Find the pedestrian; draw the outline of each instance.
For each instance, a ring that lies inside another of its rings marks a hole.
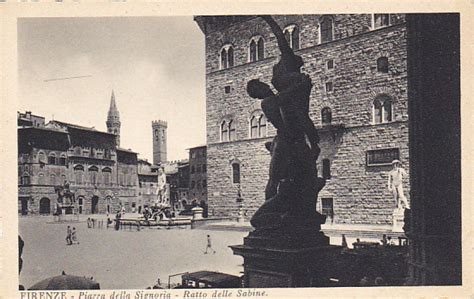
[[[207,235],[207,246],[205,251],[204,254],[207,254],[208,253],[208,249],[212,250],[214,255],[216,252],[212,247],[212,243],[210,235]]]
[[[77,244],[75,243],[79,244],[78,239],[77,241],[76,229],[74,226],[71,233],[71,244]]]
[[[66,239],[67,245],[71,245],[72,243],[71,236],[72,232],[70,226],[67,226],[67,232]]]

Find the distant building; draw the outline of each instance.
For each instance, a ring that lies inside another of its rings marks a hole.
[[[139,195],[137,212],[141,213],[144,207],[149,206],[153,206],[158,200],[158,174],[157,169],[152,167],[152,164],[146,160],[138,159],[138,169],[139,191]]]
[[[37,116],[31,117],[29,112],[24,114],[18,113],[20,127],[18,129],[18,165],[19,199],[18,203],[19,213],[23,215],[34,214],[51,214],[56,212],[57,189],[64,184],[67,180],[78,204],[78,214],[113,213],[124,207],[126,211],[130,211],[137,206],[138,194],[138,184],[137,153],[117,146],[120,131],[104,132],[91,128],[54,120],[44,125],[44,118]],[[108,120],[113,119],[115,125],[120,123],[116,109],[114,96],[112,96]],[[29,126],[24,119],[34,119]]]
[[[173,209],[178,210],[182,209],[186,205],[181,202],[185,200],[187,204],[189,188],[188,190],[189,180],[189,164],[188,160],[178,160],[176,161],[171,161],[161,164],[164,170],[166,177],[166,187],[170,205]]]
[[[18,127],[41,127],[45,125],[45,118],[41,116],[33,115],[30,111],[26,111],[25,113],[18,112],[17,115],[17,123]]]
[[[179,209],[184,208],[189,201],[189,189],[190,179],[189,164],[189,160],[186,159],[178,162],[178,186],[177,190],[178,194],[178,205],[177,207],[175,203],[175,208]]]
[[[189,149],[189,183],[190,181],[189,190],[189,198],[192,204],[194,202],[198,204],[207,204],[207,148],[204,144],[204,146],[200,146]]]
[[[167,161],[167,121],[157,120],[152,122],[153,141],[153,164],[158,165],[162,163]]]

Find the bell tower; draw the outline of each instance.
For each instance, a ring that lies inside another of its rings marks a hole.
[[[167,161],[167,121],[157,120],[159,121],[152,121],[153,141],[153,164],[157,165],[163,162]]]
[[[116,142],[117,146],[120,146],[120,127],[121,125],[119,112],[116,106],[115,99],[114,91],[112,89],[112,92],[108,114],[106,124],[108,133],[111,133],[116,135]]]

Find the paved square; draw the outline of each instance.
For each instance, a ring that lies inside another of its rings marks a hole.
[[[126,230],[116,231],[111,227],[107,229],[88,229],[85,222],[68,224],[76,228],[79,245],[66,246],[66,239],[67,224],[60,224],[52,223],[52,217],[21,217],[19,221],[19,232],[25,243],[23,255],[23,267],[20,277],[20,283],[28,288],[37,282],[48,277],[58,275],[64,270],[68,274],[81,276],[92,277],[100,284],[102,289],[142,289],[154,285],[159,277],[162,284],[166,284],[168,280],[168,275],[182,272],[204,270],[218,271],[236,275],[241,275],[243,259],[239,256],[234,256],[228,245],[242,244],[246,232],[182,229],[178,228],[168,229],[143,229],[139,232]],[[204,254],[207,243],[206,234],[211,236],[213,247],[217,254]],[[180,282],[179,277],[175,277],[171,282]]]

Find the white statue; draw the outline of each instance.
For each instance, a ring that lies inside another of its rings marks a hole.
[[[401,162],[398,160],[392,160],[393,169],[389,172],[388,183],[388,189],[392,192],[394,200],[396,204],[397,209],[402,209],[402,202],[405,209],[409,207],[407,199],[404,194],[403,187],[403,179],[407,174],[405,170],[401,166]]]
[[[158,189],[157,187],[158,195],[158,199],[159,203],[163,203],[167,202],[167,198],[166,181],[166,174],[163,167],[161,167],[159,168],[158,177]]]

